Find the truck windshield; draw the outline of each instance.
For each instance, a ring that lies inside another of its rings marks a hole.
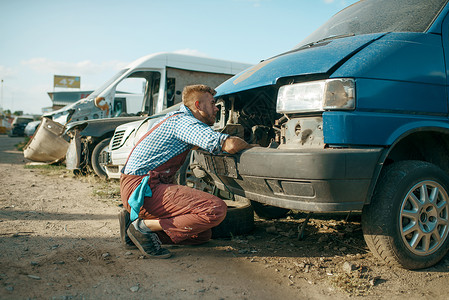
[[[354,35],[387,32],[425,32],[430,26],[440,11],[448,1],[445,0],[362,0],[344,9],[335,15],[294,48],[295,49],[321,41],[329,39]]]
[[[122,69],[111,78],[108,81],[98,88],[87,97],[88,98],[95,98],[104,90],[116,80],[126,72],[130,69]]]

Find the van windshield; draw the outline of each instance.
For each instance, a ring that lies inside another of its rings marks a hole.
[[[331,18],[294,48],[295,49],[323,40],[354,35],[387,32],[425,32],[430,26],[440,11],[448,1],[446,0],[362,0],[342,10]]]
[[[105,83],[90,94],[87,98],[95,98],[102,92],[110,85],[121,76],[130,69],[126,68],[121,70],[117,73]]]

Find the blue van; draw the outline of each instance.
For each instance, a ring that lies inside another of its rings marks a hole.
[[[314,212],[361,211],[363,231],[367,245],[376,256],[387,263],[410,269],[424,268],[434,265],[444,257],[449,247],[449,125],[448,112],[449,48],[449,6],[446,0],[361,0],[338,13],[290,51],[265,60],[228,80],[218,87],[216,98],[220,111],[215,126],[217,130],[242,137],[248,142],[261,145],[236,155],[212,156],[202,151],[196,152],[196,159],[200,167],[219,189],[230,191],[253,201],[255,209],[267,214],[279,215],[291,209]]]

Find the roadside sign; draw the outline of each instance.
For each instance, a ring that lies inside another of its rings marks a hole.
[[[80,77],[78,76],[70,76],[58,75],[54,75],[54,87],[76,88],[80,88]]]

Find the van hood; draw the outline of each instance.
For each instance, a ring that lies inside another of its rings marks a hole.
[[[331,72],[336,67],[360,50],[373,41],[385,35],[385,33],[375,33],[377,34],[362,35],[323,41],[314,44],[308,47],[302,47],[260,62],[260,63],[234,76],[216,88],[217,92],[216,97],[227,94],[231,94],[246,90],[275,84],[279,78],[304,75],[317,74],[325,74]]]

